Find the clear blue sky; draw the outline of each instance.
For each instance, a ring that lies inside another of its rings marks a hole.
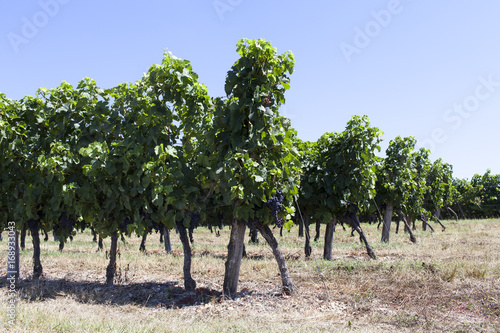
[[[470,178],[476,173],[483,174],[489,167],[495,174],[500,172],[500,2],[493,0],[461,1],[404,0],[396,1],[318,1],[238,0],[172,1],[165,0],[131,1],[24,0],[20,1],[3,1],[0,6],[0,91],[14,99],[34,94],[38,87],[53,88],[65,80],[74,85],[84,77],[92,77],[103,88],[138,80],[151,64],[159,63],[166,48],[177,56],[189,60],[213,96],[222,96],[226,72],[238,57],[235,51],[236,41],[241,38],[266,38],[281,52],[291,50],[296,56],[296,65],[283,114],[289,117],[303,140],[314,141],[325,132],[341,131],[352,114],[366,114],[384,133],[383,150],[394,136],[415,136],[419,142],[431,148],[433,160],[440,157],[453,165],[455,177]]]

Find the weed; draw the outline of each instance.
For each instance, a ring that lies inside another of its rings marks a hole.
[[[444,270],[442,274],[441,275],[441,279],[442,277],[443,281],[450,282],[452,282],[455,278],[457,274],[458,268],[457,266],[456,266],[451,269]]]
[[[400,314],[396,315],[395,320],[399,326],[408,328],[413,327],[419,325],[419,316],[417,315],[412,315],[405,313]]]
[[[487,272],[487,270],[486,268],[482,269],[477,267],[474,267],[470,269],[466,269],[466,275],[469,277],[477,279],[484,279]]]

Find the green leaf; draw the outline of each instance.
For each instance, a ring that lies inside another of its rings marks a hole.
[[[255,175],[254,178],[255,181],[258,182],[263,182],[264,180],[264,178],[258,175]]]

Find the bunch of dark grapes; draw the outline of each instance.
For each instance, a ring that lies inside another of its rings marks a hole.
[[[283,208],[282,204],[284,199],[284,196],[281,190],[277,190],[276,195],[268,199],[266,203],[266,206],[271,209],[276,225],[280,228],[282,227],[284,223],[283,219],[279,217],[279,213]]]
[[[67,232],[71,234],[76,224],[74,220],[67,217],[66,214],[62,214],[61,219],[60,218],[61,225],[60,226],[62,230],[66,230]]]
[[[85,221],[83,220],[81,220],[80,223],[80,231],[82,232],[86,229],[87,225]]]
[[[187,214],[190,216],[190,227],[195,228],[197,228],[198,227],[201,220],[201,217],[199,213],[196,213],[191,211]]]

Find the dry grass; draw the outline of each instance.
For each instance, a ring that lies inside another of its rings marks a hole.
[[[119,245],[117,285],[105,286],[106,252],[97,252],[89,233],[79,234],[60,254],[54,241],[42,243],[43,278],[37,282],[30,280],[32,257],[31,243],[21,254],[21,273],[17,325],[12,331],[27,332],[307,332],[327,331],[344,332],[383,332],[387,331],[410,332],[500,332],[500,220],[483,220],[459,222],[445,221],[447,231],[435,233],[416,231],[418,243],[413,245],[406,234],[391,234],[391,244],[380,244],[380,233],[375,226],[362,225],[379,259],[370,261],[357,237],[350,237],[350,231],[338,231],[335,236],[333,261],[322,261],[322,241],[313,244],[313,257],[304,259],[303,238],[297,237],[297,228],[277,239],[285,253],[294,283],[300,288],[291,298],[281,293],[279,272],[270,248],[265,244],[247,245],[248,258],[242,261],[238,296],[232,300],[220,298],[229,230],[222,230],[220,238],[202,228],[196,229],[192,273],[197,283],[197,290],[191,294],[182,290],[182,249],[176,235],[172,234],[174,255],[165,255],[157,235],[149,236],[146,255],[138,251],[140,238],[132,237]],[[1,332],[10,330],[5,320],[6,298],[5,278],[6,254],[0,258],[0,286]],[[0,252],[6,253],[6,241],[0,243]],[[105,248],[109,246],[109,240],[105,240]]]

